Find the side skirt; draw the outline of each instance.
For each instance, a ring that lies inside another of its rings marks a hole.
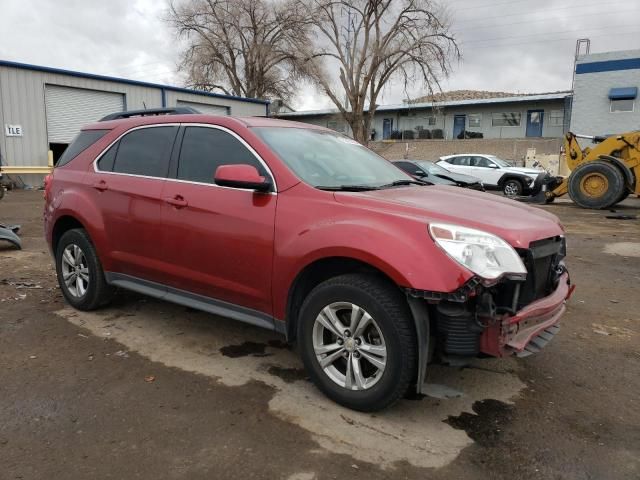
[[[286,329],[284,322],[276,320],[271,316],[261,312],[212,298],[178,289],[158,283],[119,273],[111,272],[105,272],[105,278],[108,284],[155,298],[181,305],[216,315],[230,318],[238,321],[284,334]]]

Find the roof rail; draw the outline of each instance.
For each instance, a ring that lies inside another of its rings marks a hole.
[[[176,107],[174,108],[160,108],[136,110],[118,112],[107,115],[99,120],[100,122],[105,121],[128,118],[136,116],[163,115],[195,114],[199,114],[202,112],[190,107]]]

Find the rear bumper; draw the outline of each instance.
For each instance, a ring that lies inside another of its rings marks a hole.
[[[501,357],[525,351],[525,349],[531,353],[538,350],[543,343],[539,338],[548,339],[556,329],[550,328],[556,325],[566,309],[566,302],[573,292],[574,287],[570,283],[569,275],[566,271],[560,277],[557,288],[551,295],[531,303],[513,315],[500,317],[496,319],[486,319],[488,326],[483,332],[480,339],[480,352],[493,356]],[[532,341],[534,344],[528,349]]]

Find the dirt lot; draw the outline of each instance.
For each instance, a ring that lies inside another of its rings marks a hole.
[[[577,287],[557,337],[539,355],[525,359],[480,360],[465,369],[432,365],[428,379],[431,396],[418,400],[404,400],[389,410],[373,415],[353,413],[327,401],[306,379],[296,355],[274,334],[198,312],[122,292],[109,308],[90,314],[73,311],[65,305],[55,282],[52,263],[42,236],[40,192],[10,192],[0,203],[0,220],[23,225],[24,250],[18,252],[0,244],[0,479],[105,478],[217,478],[314,479],[335,478],[508,479],[639,479],[640,471],[640,220],[606,220],[607,212],[581,210],[564,201],[545,208],[559,215],[567,228],[570,272]],[[628,199],[619,211],[640,216],[640,199]]]

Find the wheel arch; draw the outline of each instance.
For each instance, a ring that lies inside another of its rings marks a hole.
[[[375,275],[383,279],[391,286],[398,287],[398,283],[388,274],[379,268],[363,260],[352,257],[340,256],[330,256],[317,259],[304,266],[295,277],[288,291],[285,320],[286,324],[286,335],[288,341],[296,341],[298,314],[306,296],[319,284],[331,278],[350,273],[367,273]]]
[[[509,172],[503,174],[498,181],[498,185],[500,188],[504,188],[504,184],[509,180],[517,180],[522,184],[523,188],[527,186],[526,178],[530,178],[526,175],[513,172]]]
[[[66,214],[59,217],[55,222],[52,231],[52,236],[51,240],[52,244],[52,248],[54,255],[57,250],[58,243],[63,234],[69,230],[76,228],[80,228],[86,230],[85,226],[79,219],[74,216],[69,214]]]

